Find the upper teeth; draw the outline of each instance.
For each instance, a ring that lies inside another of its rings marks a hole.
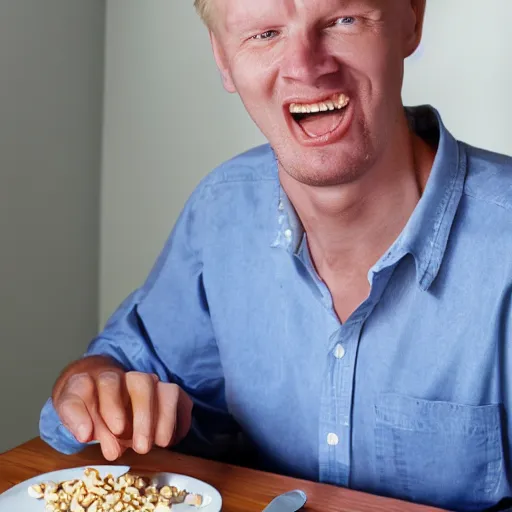
[[[289,108],[291,113],[297,114],[306,113],[316,113],[321,111],[325,111],[339,109],[343,109],[349,102],[349,98],[343,93],[332,98],[332,100],[327,101],[318,103],[306,104],[302,104],[292,103]]]

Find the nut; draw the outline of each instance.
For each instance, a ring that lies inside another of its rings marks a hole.
[[[99,500],[96,500],[87,508],[87,512],[98,512],[98,507],[100,503]]]
[[[143,478],[142,477],[138,477],[134,485],[135,485],[136,488],[140,490],[145,488],[148,486],[148,482]]]
[[[188,505],[192,505],[197,507],[201,506],[203,502],[203,498],[201,495],[197,494],[187,494],[184,499],[184,503]]]
[[[167,499],[171,499],[173,495],[173,491],[170,486],[165,486],[161,488],[160,492],[160,496]]]
[[[76,489],[77,488],[79,487],[79,482],[76,480],[72,480],[70,481],[66,481],[61,484],[61,487],[63,491],[67,494],[72,495]]]
[[[28,490],[28,492],[29,496],[38,499],[40,499],[44,497],[44,484],[42,485],[35,484],[31,486],[30,486]]]
[[[35,499],[44,499],[46,512],[170,512],[172,504],[183,503],[198,506],[202,505],[202,497],[177,488],[173,486],[164,486],[160,488],[150,484],[149,479],[140,476],[127,473],[116,479],[111,475],[107,475],[103,480],[96,468],[85,468],[84,473],[84,478],[80,480],[69,480],[58,483],[48,482],[33,485],[28,488],[28,495]]]

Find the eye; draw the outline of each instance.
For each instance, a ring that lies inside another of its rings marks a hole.
[[[279,33],[275,30],[269,30],[254,36],[253,35],[252,39],[259,40],[266,40],[271,39],[277,36],[278,34]]]
[[[352,25],[354,24],[356,20],[355,17],[351,16],[344,16],[342,17],[337,19],[335,23],[335,25]]]

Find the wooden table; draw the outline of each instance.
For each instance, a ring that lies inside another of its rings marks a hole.
[[[261,512],[271,499],[280,493],[295,489],[302,489],[307,493],[308,501],[304,510],[311,512],[374,512],[387,511],[424,512],[438,510],[422,506],[370,495],[332,486],[285,477],[183,455],[160,449],[156,449],[146,456],[140,456],[131,451],[126,453],[116,464],[127,465],[135,472],[165,471],[185,474],[205,481],[218,489],[223,499],[223,512]],[[97,445],[89,446],[81,453],[69,456],[58,453],[38,438],[26,443],[12,450],[0,455],[0,493],[20,482],[43,473],[68,468],[106,464]]]

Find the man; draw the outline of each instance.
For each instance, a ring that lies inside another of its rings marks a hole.
[[[264,469],[456,510],[482,510],[510,496],[510,404],[512,252],[512,160],[456,141],[432,107],[403,108],[401,97],[404,59],[416,50],[421,37],[426,0],[200,0],[195,3],[210,29],[213,51],[227,91],[237,92],[269,143],[228,161],[206,177],[191,196],[147,281],[120,306],[81,360],[70,365],[59,378],[41,416],[41,437],[61,452],[71,453],[98,439],[107,460],[116,460],[128,446],[142,454],[157,446],[223,447],[241,432],[257,450],[257,463]]]

